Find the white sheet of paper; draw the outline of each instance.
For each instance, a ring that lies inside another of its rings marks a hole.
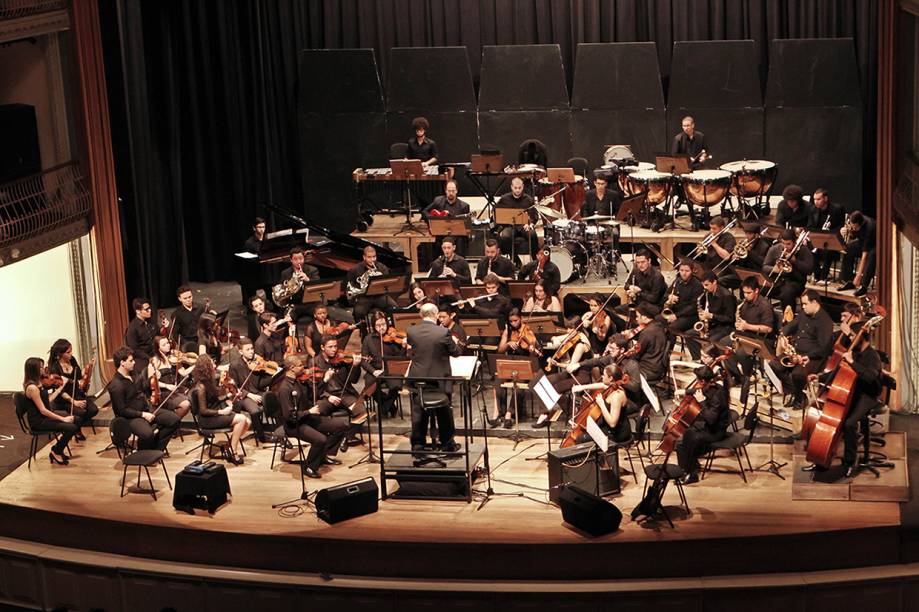
[[[452,376],[459,377],[469,380],[473,377],[478,360],[476,355],[470,356],[450,357],[451,369]]]
[[[780,381],[775,372],[771,367],[768,361],[764,361],[764,368],[768,378],[769,378],[779,395],[783,395],[784,394],[782,382]]]
[[[552,410],[558,402],[561,396],[544,374],[533,383],[533,390],[543,403],[547,411]]]
[[[607,436],[592,417],[588,416],[587,420],[586,429],[591,438],[603,452],[607,452],[609,447],[609,441]]]
[[[641,382],[641,387],[653,410],[657,413],[661,412],[661,408],[659,400],[655,392],[651,388],[646,379],[643,375],[640,376]]]

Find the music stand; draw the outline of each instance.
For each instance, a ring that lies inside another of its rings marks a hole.
[[[774,442],[776,427],[774,423],[775,411],[773,404],[775,392],[769,394],[769,416],[770,438],[770,455],[768,460],[753,470],[771,473],[783,480],[787,480],[780,472],[781,468],[787,465],[787,462],[779,462],[774,459]],[[765,384],[772,382],[778,392],[782,393],[781,383],[777,378],[772,369],[764,358],[761,367]],[[758,409],[756,404],[753,409]],[[765,354],[769,353],[767,348]]]
[[[471,223],[469,217],[455,218],[430,217],[428,220],[429,226],[429,230],[432,236],[439,237],[443,236],[462,237],[468,238],[472,234]]]
[[[380,276],[370,277],[366,291],[363,295],[370,296],[375,296],[384,295],[393,299],[407,292],[410,285],[411,275],[384,275]]]
[[[561,312],[537,314],[530,316],[524,315],[524,323],[537,335],[544,335],[549,334],[554,335],[565,332],[566,330],[561,321],[562,314]]]
[[[626,223],[631,226],[634,226],[640,212],[645,202],[647,195],[647,190],[624,199],[621,203],[619,208],[614,216],[616,220],[622,223]]]
[[[302,303],[306,304],[316,302],[327,303],[336,301],[344,292],[342,287],[343,283],[343,279],[332,281],[318,281],[305,284],[304,287]]]
[[[511,382],[511,388],[513,392],[512,400],[515,419],[515,433],[508,437],[514,440],[514,451],[520,441],[531,437],[520,433],[519,420],[519,409],[517,397],[518,383],[526,383],[526,389],[530,388],[530,382],[542,372],[536,357],[527,356],[488,354],[489,366],[496,381]]]
[[[422,319],[419,312],[395,312],[390,315],[393,322],[393,326],[401,330],[407,329],[408,325],[420,323]]]
[[[418,284],[422,289],[426,295],[436,299],[443,296],[454,296],[458,295],[458,290],[451,279],[447,279],[436,278],[434,279],[418,279]]]
[[[510,294],[511,299],[517,299],[524,301],[528,296],[533,295],[535,284],[533,281],[508,281],[506,284]]]
[[[775,225],[769,225],[768,223],[763,231],[763,237],[773,240],[779,240],[785,228],[780,227]]]
[[[478,190],[486,199],[486,205],[476,215],[476,219],[481,219],[482,213],[488,210],[490,215],[496,206],[495,196],[503,185],[507,177],[503,172],[505,165],[503,154],[498,151],[483,151],[478,154],[472,154],[470,158],[470,165],[467,175]],[[483,176],[488,182],[491,176],[501,175],[501,180],[493,192],[479,181],[479,176]]]
[[[734,271],[742,283],[746,278],[751,277],[755,278],[759,283],[761,288],[764,288],[772,284],[758,271],[736,267]]]
[[[495,153],[486,153],[472,154],[470,157],[470,164],[469,171],[474,172],[493,174],[502,172],[505,166],[503,154],[499,152]]]
[[[411,190],[409,186],[409,181],[413,180],[417,180],[425,176],[424,168],[422,164],[422,160],[414,159],[390,159],[389,163],[393,176],[399,178],[403,183],[403,195],[406,205],[406,221],[401,227],[400,232],[412,231],[423,234],[415,225],[412,219],[412,205]]]
[[[463,299],[467,299],[482,296],[488,293],[484,285],[463,285],[459,287],[459,294]]]
[[[495,223],[499,225],[511,225],[513,230],[511,245],[511,260],[515,262],[516,252],[516,229],[517,225],[525,225],[529,223],[529,208],[520,208],[500,207],[496,206],[494,210],[495,214]]]
[[[837,232],[811,232],[809,236],[811,244],[823,251],[821,260],[827,257],[827,252],[845,252],[846,247],[840,240]],[[828,295],[829,274],[825,274],[823,279],[824,289],[824,296]],[[819,265],[822,265],[822,260]]]
[[[691,172],[690,161],[690,156],[685,154],[675,154],[671,155],[657,155],[655,158],[655,168],[658,172],[676,175],[686,174]]]
[[[574,183],[576,180],[573,168],[569,167],[562,168],[547,168],[547,181],[550,183]]]
[[[459,318],[463,328],[467,333],[467,337],[493,337],[500,336],[501,332],[498,327],[498,323],[497,319],[489,318],[483,318],[473,315],[468,318],[461,314]]]

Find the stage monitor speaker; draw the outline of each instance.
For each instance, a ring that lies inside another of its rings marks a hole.
[[[558,502],[562,486],[573,485],[600,495],[605,495],[618,492],[620,488],[618,461],[618,453],[612,449],[597,463],[599,449],[592,441],[573,446],[554,450],[548,453],[549,498],[553,502]]]
[[[41,171],[41,163],[35,106],[20,104],[8,104],[0,106],[0,132],[3,136],[3,143],[0,147],[0,183],[11,181]]]
[[[373,513],[378,510],[379,498],[379,492],[377,484],[374,478],[368,477],[364,479],[320,490],[316,496],[315,503],[318,517],[328,523],[332,524],[360,516]]]
[[[684,109],[691,115],[699,108],[734,108],[761,107],[763,102],[755,43],[751,40],[733,40],[729,41],[678,41],[674,43],[667,105],[669,110]]]
[[[557,44],[533,45],[483,46],[479,98],[479,111],[569,110],[569,99],[560,49]]]
[[[578,43],[571,105],[573,109],[608,110],[636,110],[665,109],[656,47],[654,42],[637,42],[633,43]]]
[[[563,521],[595,537],[612,533],[618,530],[622,519],[622,513],[614,504],[575,485],[568,485],[561,488],[558,501],[562,511]]]

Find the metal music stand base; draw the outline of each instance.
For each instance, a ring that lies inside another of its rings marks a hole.
[[[786,466],[787,462],[779,463],[774,458],[774,442],[775,432],[774,419],[775,411],[773,407],[773,398],[774,394],[770,394],[769,399],[769,416],[770,438],[770,459],[753,470],[755,472],[766,472],[771,473],[783,480],[787,480],[780,472],[781,468]],[[754,389],[754,402],[751,409],[758,410],[758,397]],[[766,378],[764,373],[761,378]]]

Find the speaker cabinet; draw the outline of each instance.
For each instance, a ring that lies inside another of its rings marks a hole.
[[[3,143],[0,147],[0,183],[8,182],[41,171],[41,164],[35,107],[23,104],[0,105],[0,132],[3,136]]]
[[[577,528],[593,536],[599,536],[614,532],[619,529],[622,518],[622,513],[615,505],[574,485],[568,485],[561,488],[558,499],[564,521]]]
[[[376,512],[378,508],[379,490],[376,482],[371,476],[364,479],[320,490],[316,496],[315,503],[318,517],[328,523],[332,524],[360,516]]]
[[[612,449],[607,453],[602,453],[592,441],[548,452],[549,500],[558,503],[560,487],[566,484],[574,485],[598,495],[606,495],[620,492],[620,483],[618,461],[618,453]],[[598,465],[598,454],[600,457]]]

